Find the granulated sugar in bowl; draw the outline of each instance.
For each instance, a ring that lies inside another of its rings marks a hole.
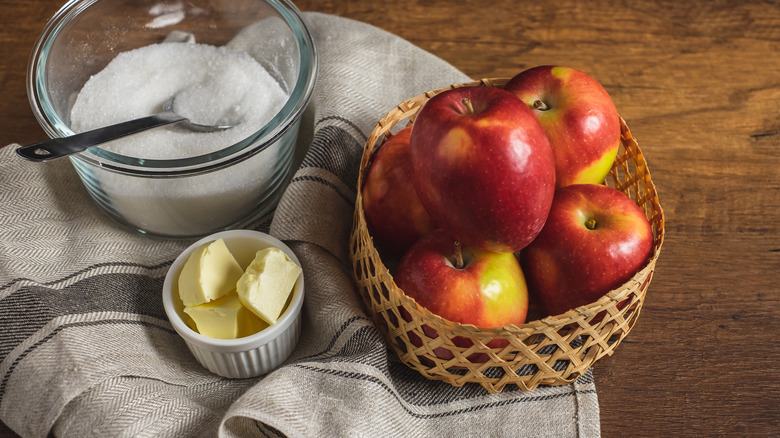
[[[313,41],[298,9],[288,1],[240,0],[199,0],[170,4],[144,0],[75,0],[63,5],[46,26],[33,51],[28,72],[28,95],[36,118],[50,137],[56,138],[160,112],[165,101],[176,95],[175,110],[196,123],[236,125],[219,132],[195,132],[176,125],[162,127],[101,145],[69,157],[92,198],[112,218],[138,232],[169,237],[193,237],[247,225],[272,211],[289,180],[301,119],[316,80],[317,60]]]

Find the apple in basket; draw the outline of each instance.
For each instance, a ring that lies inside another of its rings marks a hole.
[[[437,228],[436,224],[421,204],[411,180],[412,171],[409,150],[409,142],[411,127],[406,127],[397,132],[382,143],[374,156],[366,176],[362,191],[364,213],[368,227],[380,252],[399,259],[412,244],[425,234]]]
[[[609,94],[597,80],[584,72],[572,68],[546,65],[532,68],[518,74],[505,84],[504,89],[517,96],[531,108],[546,132],[555,157],[557,188],[579,183],[601,183],[613,165],[620,143],[620,121],[618,112]]]
[[[498,253],[461,245],[440,228],[424,236],[411,247],[399,262],[394,278],[396,285],[423,307],[448,321],[480,327],[501,327],[507,325],[525,323],[528,309],[528,291],[524,275],[515,255],[511,253]],[[457,338],[452,341],[460,347],[468,348],[472,345],[469,339]],[[505,340],[494,340],[487,344],[494,349],[507,345]],[[437,356],[449,360],[452,356],[449,351],[437,349]],[[422,328],[429,337],[436,337],[437,333],[427,325]],[[472,361],[485,361],[487,357],[477,358]],[[401,312],[408,321],[408,313]],[[413,337],[410,333],[413,342],[420,340]]]
[[[494,87],[470,86],[451,89],[440,93],[428,100],[418,113],[411,132],[410,147],[414,184],[422,204],[437,224],[464,245],[492,251],[510,253],[521,249],[531,242],[541,229],[549,211],[555,187],[555,174],[553,156],[546,134],[530,109],[510,92]]]
[[[557,315],[570,309],[596,301],[603,295],[627,281],[646,264],[651,255],[653,244],[652,228],[643,211],[625,194],[608,186],[593,184],[578,184],[559,189],[556,193],[551,210],[544,228],[534,242],[520,252],[519,256],[532,296],[547,315]]]

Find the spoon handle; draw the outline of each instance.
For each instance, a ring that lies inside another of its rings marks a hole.
[[[61,138],[54,138],[43,142],[21,147],[16,150],[17,154],[31,161],[42,162],[80,152],[92,146],[100,144],[153,128],[186,120],[186,118],[172,112],[164,112],[120,123],[84,132]]]

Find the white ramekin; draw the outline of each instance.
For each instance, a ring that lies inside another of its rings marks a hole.
[[[263,375],[278,367],[291,355],[299,340],[301,329],[301,311],[304,298],[304,279],[302,273],[295,284],[290,303],[276,323],[253,335],[236,339],[215,339],[200,334],[190,328],[185,322],[182,315],[184,306],[179,297],[178,288],[178,276],[189,255],[201,245],[222,238],[241,266],[246,268],[253,259],[258,250],[271,246],[281,249],[295,262],[300,266],[299,260],[289,247],[277,239],[267,234],[251,230],[229,230],[207,236],[192,244],[178,256],[169,269],[164,281],[162,298],[165,312],[174,329],[183,339],[197,361],[210,371],[221,376],[229,378],[248,378]]]

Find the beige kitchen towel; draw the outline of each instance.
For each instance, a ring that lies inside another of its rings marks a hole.
[[[67,159],[37,165],[17,158],[12,144],[0,151],[0,419],[24,437],[64,436],[277,437],[405,437],[426,436],[595,437],[600,435],[598,399],[590,372],[571,385],[539,388],[527,393],[510,386],[499,394],[488,394],[480,385],[455,386],[428,380],[399,362],[383,343],[377,330],[362,310],[351,280],[347,251],[362,144],[378,119],[396,104],[423,91],[470,80],[452,66],[400,38],[363,23],[319,13],[305,13],[320,54],[319,80],[304,122],[301,162],[276,211],[251,227],[271,233],[289,244],[301,260],[306,278],[303,333],[298,347],[285,365],[261,378],[230,380],[213,375],[198,364],[166,319],[161,302],[162,279],[175,256],[192,241],[163,240],[131,233],[109,220],[91,201]]]

